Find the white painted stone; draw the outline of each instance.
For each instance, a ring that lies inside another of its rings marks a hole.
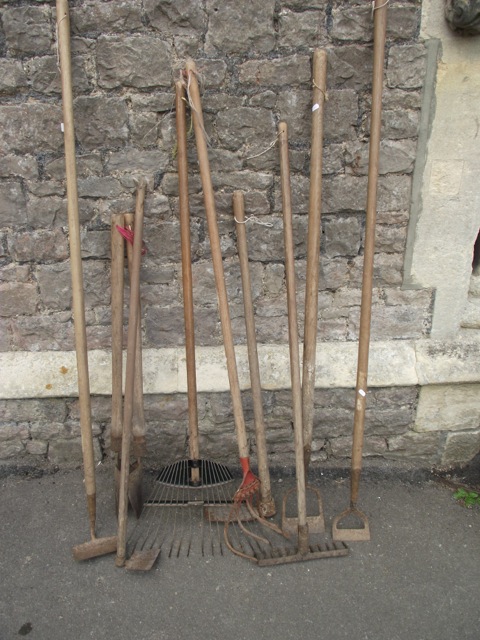
[[[372,342],[370,350],[368,379],[369,385],[373,387],[384,386],[403,386],[414,385],[418,382],[415,364],[415,350],[414,343],[409,341],[392,341],[388,342]],[[358,342],[347,343],[327,342],[318,345],[317,349],[316,386],[322,388],[355,387],[358,351]]]
[[[461,384],[459,385],[434,385],[422,387],[420,391],[416,420],[414,429],[418,432],[433,431],[452,431],[474,429],[478,429],[480,422],[480,384]]]
[[[145,394],[162,393],[176,393],[179,389],[178,350],[174,348],[166,348],[164,349],[147,349],[143,351],[143,363],[144,373],[143,375],[144,389]],[[110,393],[107,388],[106,393]]]
[[[368,387],[387,387],[478,382],[478,372],[480,368],[480,336],[475,333],[470,338],[447,342],[433,340],[372,342],[369,361]],[[76,361],[74,352],[0,352],[0,399],[67,397],[77,397]],[[144,389],[146,394],[159,394],[183,393],[187,391],[184,348],[161,349],[146,349],[143,353],[143,365]],[[316,388],[355,388],[358,342],[324,342],[317,345],[316,372]],[[230,390],[224,348],[220,346],[196,348],[197,388],[199,392],[221,392]],[[258,346],[261,381],[265,390],[289,389],[291,385],[289,353],[288,345],[267,344]],[[89,352],[90,388],[92,395],[111,395],[111,352],[97,350]],[[241,389],[250,388],[247,348],[243,345],[236,347],[237,370]]]

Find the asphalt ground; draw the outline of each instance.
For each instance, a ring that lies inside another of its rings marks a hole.
[[[116,567],[112,555],[77,563],[72,556],[72,545],[88,541],[88,523],[80,469],[35,477],[14,474],[1,479],[0,508],[0,568],[1,572],[0,617],[0,640],[11,640],[22,637],[43,640],[112,640],[171,640],[190,637],[218,640],[286,639],[425,640],[479,640],[480,632],[479,586],[480,582],[480,508],[466,509],[453,498],[453,488],[423,478],[414,482],[394,475],[364,473],[359,504],[371,523],[371,541],[349,543],[349,556],[269,567],[258,566],[229,552],[212,554],[195,551],[172,558],[163,552],[151,571],[141,574]],[[97,534],[102,537],[116,533],[112,468],[102,465],[97,472],[98,506]],[[349,478],[337,475],[316,480],[323,498],[327,529],[333,516],[348,505]],[[275,494],[281,494],[292,478],[273,482]]]

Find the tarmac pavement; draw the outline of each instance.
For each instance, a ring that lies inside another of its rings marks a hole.
[[[72,557],[72,546],[89,539],[81,470],[76,470],[37,477],[11,476],[1,479],[0,510],[0,564],[2,583],[0,598],[0,640],[12,640],[26,635],[32,640],[133,640],[173,640],[190,637],[213,640],[281,640],[295,638],[306,640],[478,640],[480,636],[480,610],[478,603],[480,576],[480,508],[466,509],[452,498],[453,489],[425,479],[408,483],[403,477],[364,474],[359,505],[369,518],[372,533],[370,542],[349,543],[350,556],[261,568],[228,552],[214,557],[195,553],[177,558],[161,557],[149,573],[134,573],[115,567],[113,555],[76,564]],[[98,474],[98,536],[115,534],[112,469],[102,464]],[[319,479],[328,527],[331,517],[348,505],[349,483],[345,477]],[[274,480],[276,493],[288,483]]]

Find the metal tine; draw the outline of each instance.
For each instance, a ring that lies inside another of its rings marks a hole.
[[[144,506],[140,519],[138,521],[131,539],[131,542],[134,549],[144,550],[153,547],[157,538],[159,526],[154,527],[158,520],[156,512],[155,504],[168,504],[168,494],[170,487],[166,484],[156,482],[156,485],[153,494]],[[171,474],[175,471],[170,468],[170,475],[168,479],[171,481]],[[170,518],[170,509],[167,509],[167,518]],[[147,521],[147,527],[142,526]],[[164,541],[159,545],[161,547]],[[140,544],[140,539],[143,542]]]
[[[172,498],[170,503],[171,507],[169,510],[173,513],[172,517],[173,521],[171,530],[165,533],[171,535],[168,557],[172,557],[180,553],[182,539],[178,542],[179,546],[175,555],[175,547],[177,543],[176,535],[178,530],[183,531],[183,519],[184,515],[182,506],[173,506],[184,504],[185,494],[185,482],[182,481],[188,472],[188,464],[186,460],[181,460],[179,464],[175,465],[174,474],[171,491]],[[180,495],[183,499],[179,499]]]
[[[194,502],[198,502],[199,507],[205,505],[232,504],[233,492],[227,488],[232,484],[230,469],[225,465],[207,460],[201,460],[202,485],[194,488],[187,485],[190,471],[188,460],[182,459],[160,471],[155,482],[154,489],[145,504],[140,518],[129,540],[129,547],[137,551],[142,551],[154,548],[167,548],[167,557],[179,557],[184,554],[188,557],[195,545],[194,529],[197,524]],[[201,517],[199,522],[200,534],[200,549],[202,556],[211,555],[224,555],[223,524],[219,521],[215,521]],[[190,528],[186,536],[186,526]],[[181,539],[176,539],[180,532]],[[185,507],[189,513],[185,514]]]
[[[215,524],[220,552],[221,555],[223,555],[223,531],[219,521],[218,520]],[[228,504],[229,500],[226,494],[226,489],[225,484],[220,484],[219,489],[222,493],[222,498],[224,499],[219,499],[218,502]],[[226,467],[223,465],[220,467],[225,474]],[[217,502],[215,499],[215,505]]]

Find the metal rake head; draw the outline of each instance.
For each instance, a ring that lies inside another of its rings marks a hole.
[[[274,523],[267,520],[260,515],[258,505],[253,504],[254,495],[259,497],[260,483],[252,473],[250,477],[245,476],[241,486],[236,492],[232,506],[224,527],[224,537],[227,548],[234,554],[257,563],[259,557],[265,556],[265,549],[272,549],[272,537],[280,536],[286,539],[290,536]],[[249,517],[245,517],[245,508]]]

